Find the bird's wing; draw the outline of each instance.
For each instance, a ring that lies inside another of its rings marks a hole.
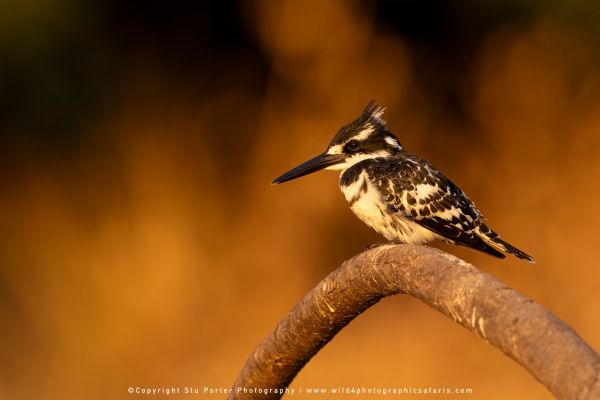
[[[484,242],[475,231],[483,222],[483,217],[463,191],[436,169],[425,161],[413,156],[405,156],[386,162],[373,163],[370,167],[378,170],[368,175],[372,177],[382,177],[374,179],[376,185],[388,207],[389,213],[401,213],[403,217],[408,219],[454,243],[474,248],[500,258],[505,258],[503,254]]]

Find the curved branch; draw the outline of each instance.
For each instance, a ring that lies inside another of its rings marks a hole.
[[[384,297],[402,293],[414,296],[478,335],[524,367],[559,399],[600,399],[600,357],[568,326],[547,310],[486,273],[455,257],[434,248],[416,245],[386,245],[362,253],[347,261],[310,291],[278,324],[255,349],[234,384],[228,399],[243,399],[258,396],[242,389],[285,389],[304,365],[350,321]],[[282,395],[276,392],[260,398],[278,399]]]

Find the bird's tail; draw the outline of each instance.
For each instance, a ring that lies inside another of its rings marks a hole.
[[[492,231],[488,226],[482,223],[475,231],[478,236],[489,246],[497,250],[506,252],[515,256],[521,259],[523,259],[532,263],[535,263],[534,258],[531,256],[515,247],[501,239],[496,232]]]

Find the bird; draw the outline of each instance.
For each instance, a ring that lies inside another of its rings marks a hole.
[[[324,169],[340,171],[339,183],[341,191],[354,214],[361,220],[393,244],[422,244],[437,240],[474,249],[498,258],[505,258],[504,252],[533,263],[533,257],[505,241],[486,224],[484,216],[462,190],[429,162],[407,151],[391,131],[383,117],[385,108],[377,105],[371,100],[357,119],[341,127],[331,140],[324,152],[292,169],[273,180],[271,184],[280,184]]]

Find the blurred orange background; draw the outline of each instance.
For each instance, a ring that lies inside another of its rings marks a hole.
[[[502,261],[462,248],[437,245],[491,273],[550,310],[573,327],[593,348],[600,349],[600,271],[596,257],[600,171],[600,98],[598,2],[456,2],[271,0],[190,4],[178,2],[51,0],[12,2],[0,13],[0,130],[3,134],[0,164],[0,399],[100,399],[152,397],[127,394],[127,387],[229,387],[254,346],[301,297],[344,260],[383,240],[352,215],[339,191],[336,173],[326,171],[274,188],[272,178],[323,150],[338,127],[354,119],[371,98],[387,108],[388,125],[407,149],[427,159],[462,187],[505,239],[536,257],[535,266],[510,257]],[[550,399],[551,395],[521,367],[463,328],[414,299],[400,296],[382,301],[349,325],[304,368],[291,387],[469,387],[474,394],[450,398],[515,399]]]

